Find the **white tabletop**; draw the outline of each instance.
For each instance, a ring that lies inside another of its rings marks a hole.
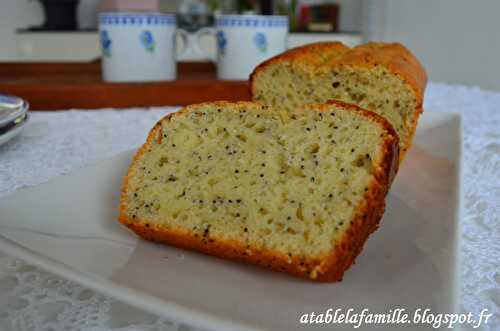
[[[463,311],[478,314],[485,308],[494,315],[492,320],[485,326],[484,330],[500,330],[500,93],[483,91],[477,88],[430,83],[425,96],[425,110],[462,113],[464,129],[464,209],[462,215],[460,304]],[[152,126],[169,108],[49,112],[33,112],[24,132],[16,139],[0,147],[0,198],[20,188],[45,182],[50,178],[108,157],[141,144]],[[57,277],[0,253],[0,330],[83,330],[87,331],[178,330],[191,330],[187,326],[155,317],[66,280]]]

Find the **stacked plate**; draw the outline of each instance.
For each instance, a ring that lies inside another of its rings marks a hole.
[[[21,131],[28,119],[28,110],[29,106],[26,101],[18,97],[0,94],[0,145],[8,141],[18,135]]]

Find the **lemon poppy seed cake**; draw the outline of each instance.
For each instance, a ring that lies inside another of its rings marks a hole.
[[[279,106],[291,110],[302,105],[312,103],[324,103],[331,99],[341,100],[380,114],[390,122],[400,137],[401,159],[410,146],[416,127],[419,115],[422,111],[423,97],[427,79],[424,68],[410,51],[398,43],[370,43],[352,48],[348,48],[338,41],[312,44],[290,50],[267,61],[258,66],[251,75],[251,89],[253,100],[273,106]]]
[[[359,253],[369,234],[376,229],[384,210],[384,200],[397,167],[398,153],[398,137],[388,122],[378,115],[341,102],[319,105],[309,105],[294,111],[269,110],[261,104],[252,102],[216,102],[189,106],[160,120],[151,131],[146,142],[135,155],[123,184],[119,220],[143,238],[230,259],[244,261],[320,281],[338,281]]]

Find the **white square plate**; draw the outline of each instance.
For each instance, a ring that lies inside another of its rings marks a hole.
[[[151,312],[196,326],[217,330],[295,330],[304,328],[298,323],[301,314],[309,312],[323,312],[330,308],[352,308],[357,311],[367,308],[372,312],[387,312],[394,308],[404,308],[409,312],[420,307],[430,308],[435,313],[456,311],[458,222],[460,207],[461,126],[459,115],[427,112],[421,119],[414,145],[403,164],[389,195],[387,208],[379,230],[370,237],[362,253],[340,283],[324,284],[302,280],[249,265],[241,264],[140,240],[116,221],[121,182],[133,153],[127,152],[95,165],[58,178],[33,188],[22,189],[0,201],[0,250],[47,270]],[[328,325],[332,329],[345,329],[346,325]],[[392,325],[397,330],[402,326]]]

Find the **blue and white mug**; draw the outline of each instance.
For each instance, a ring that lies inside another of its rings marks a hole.
[[[99,30],[102,54],[102,72],[104,80],[110,82],[139,82],[175,80],[177,75],[176,64],[177,53],[176,46],[176,35],[180,34],[186,46],[187,32],[176,28],[176,16],[171,14],[151,13],[105,12],[99,14]]]
[[[206,34],[215,34],[217,45],[217,56],[213,59],[217,64],[217,75],[219,79],[228,80],[246,80],[255,67],[260,63],[280,53],[284,52],[287,48],[288,24],[288,16],[237,15],[218,15],[215,20],[215,28],[207,28],[201,29],[198,33],[198,45],[201,37]]]

